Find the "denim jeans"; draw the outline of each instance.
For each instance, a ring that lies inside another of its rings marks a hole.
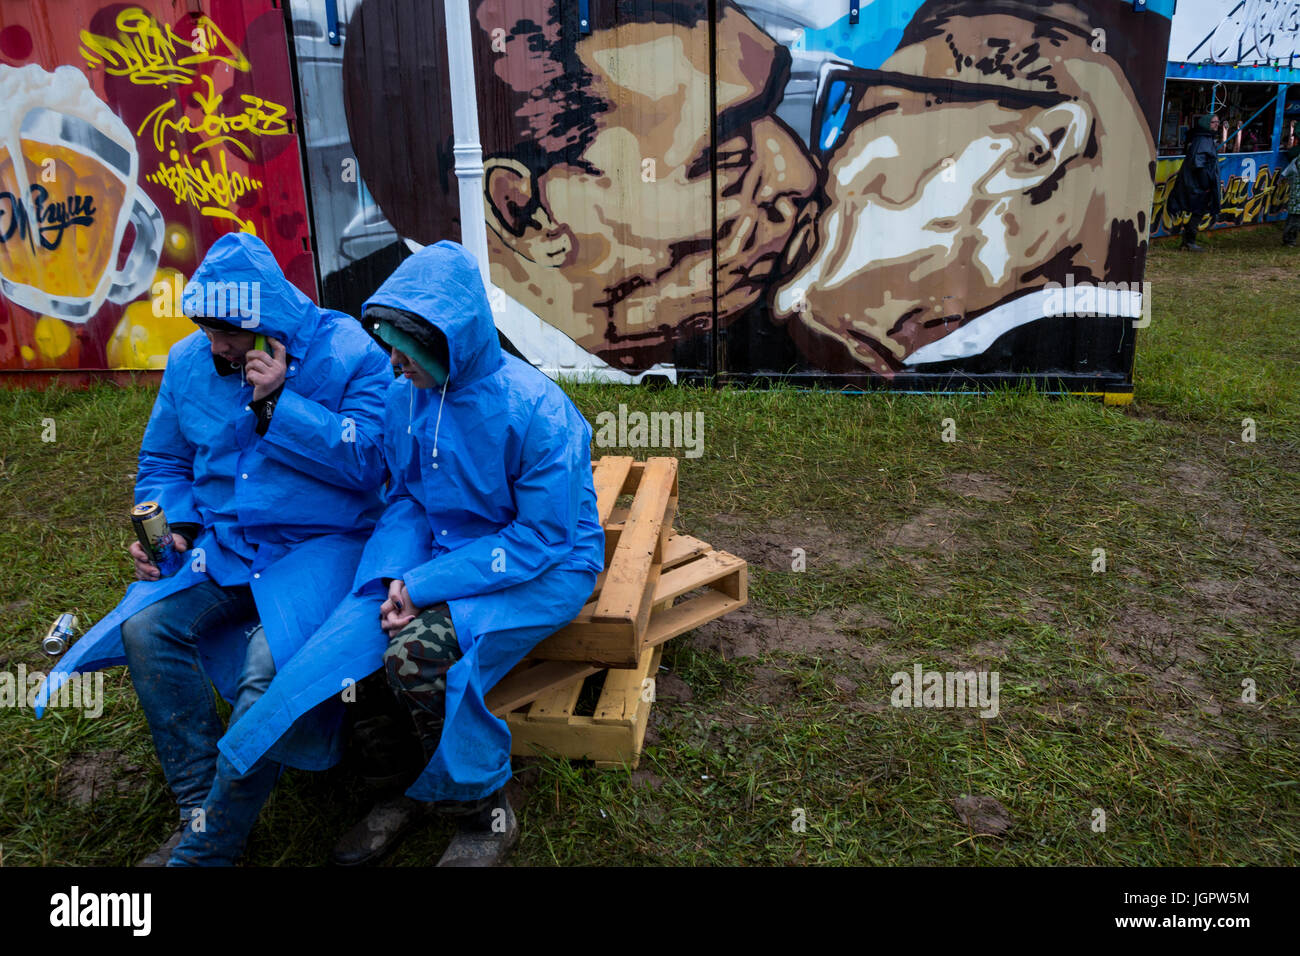
[[[280,774],[280,764],[263,759],[242,776],[218,750],[217,743],[224,731],[216,709],[214,693],[197,651],[199,637],[214,628],[227,629],[245,624],[250,634],[230,722],[235,723],[265,691],[275,674],[275,666],[248,587],[223,588],[209,580],[154,603],[122,623],[121,631],[132,680],[150,727],[156,751],[165,776],[177,800],[186,832],[167,865],[232,865],[239,856],[258,815]]]

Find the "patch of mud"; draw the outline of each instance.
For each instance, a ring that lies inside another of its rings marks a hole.
[[[811,617],[780,615],[753,605],[748,605],[697,629],[690,638],[697,648],[719,654],[726,659],[754,657],[770,652],[858,661],[865,665],[875,664],[885,647],[885,642],[862,636],[876,632],[882,637],[893,630],[893,623],[881,615],[855,607],[817,613]]]
[[[986,501],[1005,501],[1013,498],[1013,489],[999,478],[976,472],[958,472],[944,476],[943,487],[961,496]]]
[[[656,774],[644,769],[638,769],[631,772],[631,782],[633,787],[639,787],[657,791],[661,789],[664,783],[663,778]]]
[[[896,527],[883,529],[881,539],[884,545],[910,550],[933,552],[944,555],[954,554],[962,547],[964,540],[961,530],[960,513],[949,507],[935,506],[927,509]]]
[[[670,672],[660,671],[654,682],[654,692],[655,700],[667,700],[679,702],[690,702],[694,696],[692,689],[680,677]]]
[[[1254,526],[1241,503],[1227,494],[1227,479],[1223,471],[1190,461],[1179,461],[1167,469],[1169,487],[1181,497],[1179,507],[1196,520],[1203,530],[1213,536],[1229,556],[1244,560],[1258,568],[1260,574],[1275,581],[1281,577],[1287,579],[1289,593],[1294,593],[1300,572],[1300,562],[1282,550],[1278,544],[1294,547],[1294,543],[1270,535],[1269,530]],[[1143,502],[1149,505],[1162,504],[1147,497]]]
[[[1181,461],[1176,463],[1167,470],[1168,480],[1171,486],[1181,494],[1202,495],[1216,491],[1216,487],[1221,484],[1222,476],[1213,469],[1194,461]]]
[[[1014,824],[1007,809],[992,797],[964,795],[953,800],[953,806],[959,819],[975,834],[1000,836],[1012,828]]]
[[[833,528],[821,520],[798,517],[772,519],[764,523],[744,520],[743,516],[715,515],[709,519],[710,530],[702,534],[715,549],[725,550],[745,559],[752,565],[774,571],[793,572],[796,560],[802,560],[805,570],[814,570],[827,567],[853,568],[866,558],[867,552],[861,537]],[[797,548],[802,550],[802,556],[794,554]]]
[[[57,776],[56,793],[60,799],[78,806],[86,806],[101,797],[126,794],[142,788],[145,784],[145,774],[143,768],[129,762],[118,749],[72,754],[65,760]]]
[[[1181,585],[1192,605],[1228,620],[1242,622],[1259,617],[1272,625],[1288,620],[1294,623],[1300,616],[1297,597],[1300,592],[1300,580],[1293,576],[1280,574],[1268,576],[1263,574],[1234,580],[1214,579],[1200,579]]]

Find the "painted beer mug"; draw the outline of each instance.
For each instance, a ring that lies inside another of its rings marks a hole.
[[[7,298],[30,310],[76,323],[86,323],[106,300],[126,304],[149,288],[161,251],[165,224],[157,207],[137,185],[138,153],[128,127],[93,93],[85,76],[74,67],[60,66],[52,74],[33,64],[17,69],[0,65],[0,289]],[[118,268],[128,224],[134,225],[134,236],[122,267]]]

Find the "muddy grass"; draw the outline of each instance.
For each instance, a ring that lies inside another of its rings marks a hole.
[[[1012,391],[976,398],[578,387],[569,390],[588,419],[619,404],[706,414],[706,454],[682,461],[678,527],[750,562],[750,605],[666,645],[640,767],[620,772],[542,756],[518,760],[508,792],[523,825],[517,864],[874,864],[1293,865],[1300,860],[1300,398],[1295,385],[1300,359],[1300,274],[1266,230],[1211,239],[1212,253],[1197,260],[1155,250],[1149,270],[1159,295],[1153,324],[1138,341],[1138,403],[1124,410]],[[44,666],[35,642],[55,612],[74,608],[91,622],[120,599],[128,531],[116,520],[130,503],[130,474],[153,394],[146,389],[7,395],[0,422],[0,536],[0,668]],[[164,837],[175,814],[125,671],[108,671],[103,718],[0,713],[0,842],[6,864],[130,865]],[[286,773],[251,840],[252,865],[318,865],[371,801],[343,767],[320,774]],[[999,715],[985,720],[972,708],[894,708],[892,674],[923,669],[999,673]],[[451,824],[436,823],[410,836],[388,865],[428,865],[443,852]],[[43,416],[59,419],[59,444],[36,440]],[[955,420],[958,441],[940,442],[941,422]],[[1257,424],[1256,442],[1243,440],[1245,418]]]

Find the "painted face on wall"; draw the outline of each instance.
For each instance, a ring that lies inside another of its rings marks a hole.
[[[640,22],[597,32],[579,42],[576,53],[594,79],[589,91],[608,107],[595,116],[596,133],[577,161],[554,164],[533,179],[519,161],[499,157],[486,161],[486,206],[494,283],[615,367],[640,368],[672,358],[673,339],[707,330],[712,319],[713,193],[710,164],[709,34],[707,20],[692,26]],[[737,54],[718,57],[717,107],[719,112],[717,154],[718,320],[724,323],[758,300],[796,229],[810,226],[815,209],[807,204],[818,179],[812,161],[794,133],[773,115],[788,72],[788,53],[735,8],[724,7],[716,29],[719,49]],[[536,188],[538,203],[530,219],[521,222],[514,211],[528,205]]]
[[[887,375],[900,369],[906,356],[1009,297],[1073,270],[1077,282],[1104,276],[1112,218],[1137,215],[1149,198],[1154,147],[1128,84],[1078,35],[1058,32],[1052,42],[1032,36],[1033,24],[1014,17],[953,18],[948,31],[894,53],[881,70],[844,73],[851,104],[844,131],[829,160],[825,208],[817,224],[818,244],[811,261],[782,284],[774,299],[774,314],[811,358],[836,371],[866,368]],[[949,36],[976,37],[1003,55],[955,59]],[[1020,78],[1013,85],[999,69],[1014,59]]]

